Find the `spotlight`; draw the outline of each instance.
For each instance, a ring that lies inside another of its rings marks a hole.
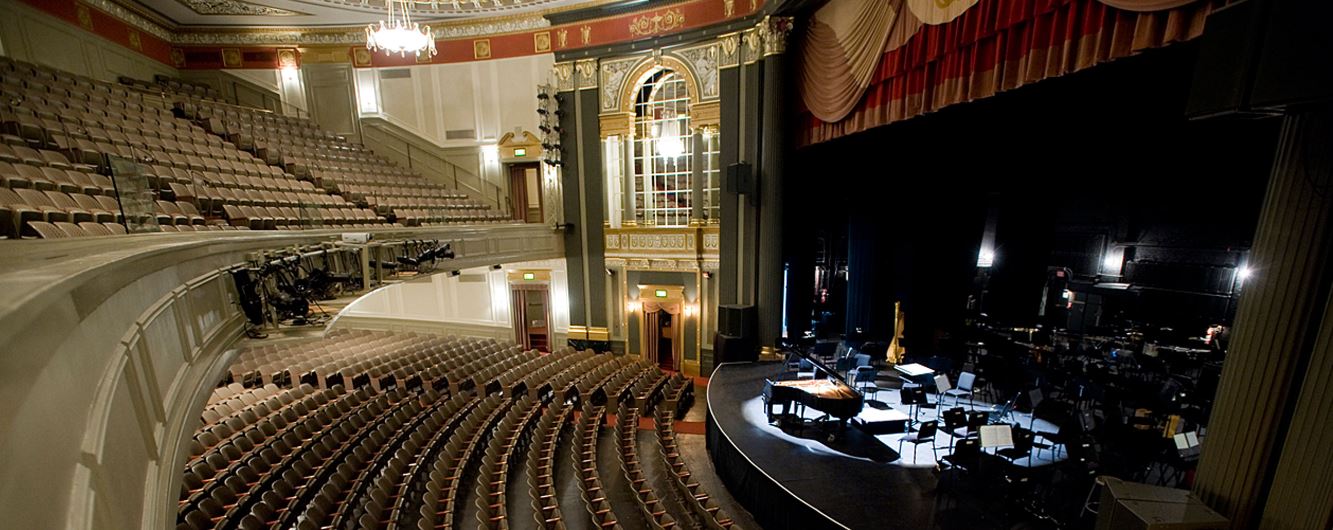
[[[502,265],[498,264],[492,266],[492,270],[500,270],[502,269]]]
[[[1116,271],[1120,268],[1121,264],[1120,260],[1113,254],[1109,254],[1104,257],[1103,262],[1103,267],[1108,271]]]
[[[1240,266],[1237,272],[1237,276],[1240,281],[1244,281],[1251,277],[1253,273],[1252,269],[1248,266]]]
[[[459,270],[452,270],[449,274],[453,277],[457,277],[461,275],[461,271]]]

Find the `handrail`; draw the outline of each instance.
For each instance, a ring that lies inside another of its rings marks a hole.
[[[508,197],[503,188],[485,180],[474,173],[452,162],[440,153],[444,148],[382,117],[364,116],[361,118],[363,144],[373,151],[438,182],[451,186],[505,213],[511,213]],[[381,133],[381,137],[368,136],[365,131],[374,131]]]

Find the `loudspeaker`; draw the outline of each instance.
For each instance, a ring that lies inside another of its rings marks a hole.
[[[715,363],[732,362],[752,362],[757,361],[759,350],[754,338],[731,336],[719,333],[715,335],[714,346]]]
[[[751,338],[755,337],[756,307],[751,305],[718,305],[718,325],[717,332],[722,335],[741,338]]]
[[[735,194],[755,194],[755,183],[753,175],[753,168],[751,164],[747,162],[737,162],[727,166],[723,183],[723,188],[726,193]]]

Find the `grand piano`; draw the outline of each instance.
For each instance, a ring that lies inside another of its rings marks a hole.
[[[816,358],[798,350],[789,350],[789,356],[796,356],[814,365],[813,378],[801,376],[810,373],[786,370],[766,380],[763,394],[767,417],[770,423],[792,416],[793,404],[823,412],[825,416],[835,418],[842,427],[846,426],[847,421],[861,413],[864,406],[864,397],[841,377],[837,371],[829,368]],[[779,405],[783,408],[780,415],[774,415],[773,408]]]

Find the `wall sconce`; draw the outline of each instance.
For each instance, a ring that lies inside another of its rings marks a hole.
[[[698,304],[685,304],[683,310],[684,313],[687,318],[697,316],[699,312]]]
[[[639,311],[643,308],[641,302],[635,301],[631,301],[626,303],[626,311],[630,313],[634,313]]]

